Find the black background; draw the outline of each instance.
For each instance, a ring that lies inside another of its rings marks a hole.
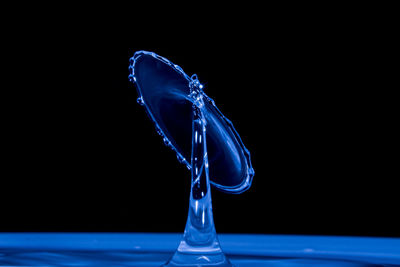
[[[78,41],[66,44],[61,42],[17,51],[22,57],[15,68],[17,73],[4,98],[3,163],[1,192],[0,231],[183,232],[186,220],[190,185],[190,173],[164,145],[142,107],[136,104],[136,89],[128,80],[129,59],[137,49],[152,51],[180,65],[188,75],[196,73],[205,87],[206,93],[213,98],[220,109],[234,124],[251,154],[255,175],[252,189],[240,195],[228,195],[212,190],[214,215],[217,232],[381,236],[399,236],[398,197],[395,181],[398,177],[398,161],[395,157],[392,112],[391,96],[382,89],[382,74],[375,62],[377,54],[359,38],[359,30],[338,31],[335,25],[325,25],[305,31],[303,26],[287,26],[277,24],[255,34],[243,30],[244,35],[230,34],[216,37],[194,32],[186,38],[149,41],[134,35],[128,40],[111,39],[110,45],[100,42],[94,45]]]

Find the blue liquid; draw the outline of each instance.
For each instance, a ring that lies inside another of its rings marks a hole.
[[[158,267],[169,258],[169,254],[160,252],[138,253],[123,251],[55,251],[49,250],[45,251],[27,250],[14,251],[6,250],[0,253],[0,267],[25,266],[68,266],[111,267],[126,266],[135,267]],[[231,261],[236,267],[251,267],[274,266],[284,266],[288,267],[303,266],[324,266],[329,267],[333,266],[352,267],[365,267],[390,266],[386,265],[372,264],[364,262],[358,262],[334,260],[310,259],[295,259],[237,256],[230,255]]]
[[[162,137],[165,144],[176,152],[178,160],[190,169],[191,165],[190,159],[191,155],[192,125],[192,110],[193,100],[190,96],[191,91],[189,84],[196,80],[205,104],[201,109],[208,124],[207,134],[208,146],[208,156],[211,167],[209,171],[211,184],[221,191],[228,193],[241,193],[250,188],[254,173],[250,159],[250,155],[232,124],[219,110],[212,99],[203,92],[203,88],[196,76],[190,77],[177,65],[160,56],[150,52],[140,51],[135,53],[130,64],[130,80],[135,83],[139,96],[137,102],[144,107],[150,118],[155,124],[156,130]]]
[[[39,234],[28,233],[24,234],[12,234],[0,233],[0,267],[21,266],[61,266],[116,267],[120,266],[151,267],[159,266],[168,260],[178,244],[181,237],[181,234],[87,234],[61,233]],[[229,235],[219,234],[221,244],[230,260],[236,267],[279,266],[342,266],[346,267],[367,266],[400,266],[400,238],[325,237],[321,236],[290,236],[268,235]]]
[[[210,182],[218,189],[228,193],[242,193],[250,187],[254,173],[250,160],[250,153],[244,146],[232,123],[219,111],[214,102],[203,91],[204,87],[195,75],[189,78],[180,67],[153,53],[142,51],[135,53],[130,63],[130,80],[135,83],[138,91],[137,103],[144,106],[149,116],[155,124],[157,133],[161,136],[165,145],[176,152],[178,161],[185,164],[191,171],[192,179],[188,218],[183,238],[177,250],[171,258],[164,266],[170,267],[181,266],[200,266],[229,267],[233,266],[226,257],[220,247],[214,225],[211,200]],[[188,159],[190,154],[190,164]]]
[[[193,76],[190,84],[191,92],[190,96],[193,100],[192,111],[192,142],[191,165],[191,191],[190,195],[188,216],[183,238],[177,250],[170,260],[163,266],[170,267],[180,266],[193,267],[200,266],[229,267],[233,266],[222,252],[214,225],[209,177],[209,164],[208,160],[206,127],[207,123],[203,112],[204,104],[202,92],[202,87],[197,78],[197,76]]]
[[[240,249],[233,253],[226,254],[231,258],[230,262],[222,251],[215,230],[212,213],[210,183],[218,189],[228,193],[242,193],[250,187],[254,172],[251,166],[250,154],[243,144],[233,125],[219,110],[215,105],[214,101],[203,92],[203,87],[195,75],[191,77],[185,74],[181,68],[162,57],[150,52],[140,51],[131,59],[130,74],[129,79],[136,84],[139,94],[138,103],[144,106],[149,116],[155,124],[157,133],[163,138],[164,144],[176,152],[178,161],[185,164],[191,171],[192,179],[188,218],[183,238],[174,254],[164,266],[232,266],[232,262],[237,266],[393,266],[398,263],[399,255],[385,254],[387,258],[381,255],[353,254],[346,252],[338,255],[338,251],[349,247],[348,243],[343,243],[341,247],[332,247],[330,251],[315,252],[315,247],[305,242],[299,250],[286,253],[291,249],[293,244],[282,239],[275,245],[280,248],[285,245],[288,250],[278,250],[274,253],[257,253],[264,244],[256,241],[244,246],[246,240],[235,240],[239,245]],[[132,266],[158,266],[161,262],[136,261]],[[157,251],[147,254],[143,252],[138,257],[146,257],[155,258],[162,257],[163,252]]]

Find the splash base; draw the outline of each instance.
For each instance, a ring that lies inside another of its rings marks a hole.
[[[163,267],[195,267],[202,266],[207,267],[205,266],[226,267],[234,267],[222,252],[218,253],[192,253],[182,252],[176,251],[174,255]]]

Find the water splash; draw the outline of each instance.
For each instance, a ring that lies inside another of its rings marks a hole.
[[[212,170],[226,179],[213,183],[218,187],[223,189],[230,193],[239,193],[250,187],[253,171],[251,165],[249,155],[230,121],[225,118],[215,105],[204,93],[203,87],[195,73],[189,78],[180,67],[153,53],[143,51],[134,55],[130,68],[130,74],[136,82],[135,69],[140,54],[152,56],[142,60],[143,69],[139,69],[139,82],[137,86],[139,94],[138,103],[144,106],[149,116],[155,124],[157,133],[163,138],[164,144],[176,152],[178,161],[190,167],[192,178],[188,217],[183,239],[172,258],[164,266],[168,267],[183,266],[197,266],[232,267],[232,265],[221,250],[214,225],[211,200],[207,139],[211,137],[212,151],[216,152]],[[189,164],[181,151],[183,144],[178,142],[186,139],[191,137],[191,160]],[[192,126],[191,136],[187,132],[187,122],[191,122]],[[207,136],[207,126],[211,135]],[[173,71],[179,72],[177,76]],[[245,175],[240,171],[245,170]],[[230,181],[234,182],[232,187]],[[191,115],[190,120],[187,115]],[[219,161],[215,161],[216,157]]]
[[[229,139],[228,146],[224,146],[212,147],[210,150],[212,162],[214,167],[210,171],[211,184],[218,189],[224,192],[235,194],[241,193],[250,188],[254,174],[254,170],[251,165],[250,154],[233,126],[232,122],[226,118],[216,106],[214,100],[207,96],[203,91],[204,87],[200,82],[197,75],[188,76],[181,67],[158,55],[152,52],[138,51],[134,55],[130,60],[130,80],[135,82],[139,96],[143,98],[143,104],[149,116],[154,123],[158,134],[170,141],[165,143],[176,153],[179,162],[185,164],[188,169],[191,169],[190,160],[190,147],[186,139],[181,137],[186,135],[179,131],[171,131],[171,126],[159,125],[159,120],[164,116],[165,112],[172,112],[169,110],[160,110],[157,103],[167,100],[159,97],[169,97],[167,101],[177,101],[173,104],[189,103],[194,101],[190,95],[190,86],[197,86],[204,100],[204,113],[205,121],[213,125],[207,133],[211,146],[219,144],[224,144],[225,140]],[[152,103],[142,95],[147,90],[140,87],[145,82],[143,77],[149,77],[147,81],[160,91],[146,97],[156,97]],[[179,110],[173,111],[177,116],[176,121],[183,121],[188,120],[183,117]],[[174,75],[171,80],[164,80],[168,79],[167,75]],[[150,65],[154,62],[154,66]]]
[[[192,75],[192,81],[189,86],[191,90],[190,96],[193,100],[192,127],[191,177],[191,191],[190,195],[188,216],[183,238],[177,250],[170,260],[163,266],[167,267],[184,266],[203,266],[226,267],[233,267],[233,266],[222,251],[217,235],[214,224],[212,208],[209,174],[209,169],[206,136],[206,121],[204,117],[203,110],[204,104],[201,92],[203,87],[198,80],[196,75]]]

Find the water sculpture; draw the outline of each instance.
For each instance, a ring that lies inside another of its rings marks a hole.
[[[145,51],[137,51],[130,60],[130,73],[129,78],[136,86],[138,94],[137,102],[144,107],[148,115],[154,123],[157,131],[163,139],[165,144],[176,152],[179,162],[184,163],[191,172],[191,189],[187,222],[182,241],[175,253],[164,266],[233,266],[222,251],[218,239],[214,225],[211,200],[210,183],[217,189],[226,193],[239,194],[250,188],[254,173],[250,159],[250,154],[243,144],[231,121],[226,118],[216,106],[214,101],[204,93],[204,87],[200,82],[197,75],[188,76],[181,67],[154,53]]]

